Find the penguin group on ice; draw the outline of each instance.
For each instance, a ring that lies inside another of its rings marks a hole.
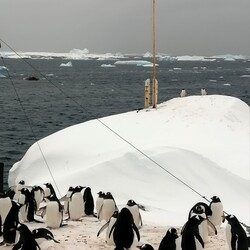
[[[110,192],[105,193],[100,191],[95,201],[94,200],[91,192],[91,188],[82,186],[69,187],[68,191],[64,197],[59,200],[53,187],[49,182],[44,184],[44,189],[39,186],[26,186],[24,181],[20,181],[14,190],[10,189],[6,192],[0,194],[0,235],[3,239],[0,245],[12,245],[14,250],[34,250],[41,249],[39,245],[39,239],[48,240],[59,243],[50,230],[59,228],[67,225],[67,221],[83,221],[85,216],[90,216],[104,223],[97,233],[97,237],[106,229],[106,244],[117,250],[129,249],[134,246],[142,250],[152,250],[155,248],[148,242],[141,242],[141,235],[140,230],[143,226],[140,210],[141,206],[131,199],[119,210],[117,206],[114,198]],[[173,227],[167,228],[166,233],[162,238],[158,246],[158,250],[203,250],[209,241],[209,236],[217,234],[217,230],[224,221],[227,221],[225,232],[229,250],[248,250],[249,246],[249,237],[235,215],[229,215],[224,212],[222,203],[219,197],[213,196],[208,204],[201,202],[196,203],[189,211],[186,222],[180,230]],[[41,227],[31,230],[28,225],[33,222],[40,223],[45,223],[46,227]]]

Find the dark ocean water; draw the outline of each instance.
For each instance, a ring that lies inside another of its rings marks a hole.
[[[43,59],[25,59],[32,67],[20,59],[3,59],[9,71],[11,78],[0,78],[0,161],[5,164],[4,175],[5,187],[7,187],[8,170],[16,161],[20,160],[29,147],[37,140],[66,127],[92,119],[142,108],[144,104],[144,83],[146,79],[152,77],[152,68],[130,65],[118,65],[113,68],[101,67],[102,64],[115,63],[111,61],[85,60],[72,60],[73,67],[60,67],[60,63],[69,62],[62,59],[47,60]],[[250,62],[242,60],[226,61],[218,59],[212,62],[192,61],[178,62],[158,61],[157,76],[159,87],[158,103],[165,101],[178,96],[181,89],[185,88],[189,95],[199,95],[202,87],[207,89],[208,94],[220,94],[238,97],[250,106]],[[28,81],[23,79],[34,73],[40,81]],[[43,76],[39,75],[34,68],[42,72]],[[0,61],[0,67],[4,64]]]

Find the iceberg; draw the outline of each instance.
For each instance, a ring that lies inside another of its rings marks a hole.
[[[70,61],[66,63],[62,63],[61,62],[60,67],[72,67],[72,62]]]
[[[91,187],[94,195],[101,190],[105,192],[110,191],[116,198],[117,204],[125,204],[131,198],[147,207],[143,215],[145,220],[164,225],[183,225],[186,221],[189,208],[205,197],[219,196],[223,202],[225,211],[234,214],[242,221],[249,222],[249,156],[250,148],[249,133],[250,107],[245,103],[236,97],[213,95],[204,96],[189,96],[182,98],[174,98],[158,105],[156,109],[143,109],[92,120],[66,128],[44,138],[33,144],[20,161],[15,163],[9,172],[9,185],[14,186],[22,179],[29,185],[41,185],[46,182],[50,182],[56,187],[56,191],[59,197],[65,196],[69,186],[83,185]]]

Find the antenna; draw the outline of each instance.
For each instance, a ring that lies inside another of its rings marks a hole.
[[[157,107],[157,83],[158,85],[156,78],[156,39],[155,22],[155,0],[152,0],[152,36],[153,54],[153,68],[152,85],[152,107],[155,108]]]

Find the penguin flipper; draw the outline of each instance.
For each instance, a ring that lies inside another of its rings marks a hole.
[[[195,235],[196,239],[199,241],[203,248],[204,248],[204,242],[202,238],[199,233],[199,231],[197,231],[197,233]]]
[[[11,249],[13,250],[17,250],[22,248],[22,244],[20,240],[14,245],[15,246]]]
[[[97,238],[99,236],[101,232],[105,230],[108,226],[109,225],[109,221],[103,225],[100,229],[97,234]]]
[[[114,230],[114,229],[116,225],[116,224],[115,222],[111,229],[109,235],[109,239],[111,235],[113,230]]]
[[[139,215],[139,223],[142,228],[143,223],[142,222],[142,218],[140,212]]]
[[[140,234],[138,229],[134,222],[133,221],[133,225],[132,226],[134,230],[136,233],[138,241],[140,241]]]

